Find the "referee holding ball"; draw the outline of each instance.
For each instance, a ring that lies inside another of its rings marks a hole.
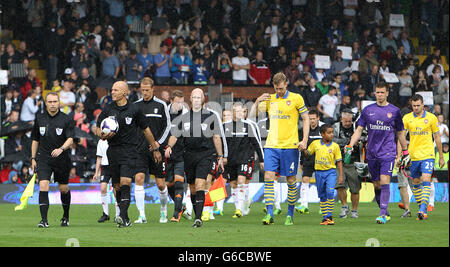
[[[122,81],[118,81],[113,84],[111,91],[112,102],[107,105],[99,116],[97,122],[97,135],[103,140],[108,140],[108,146],[107,155],[109,163],[109,170],[112,180],[120,180],[120,188],[116,193],[116,197],[119,202],[120,215],[117,219],[118,226],[129,227],[131,224],[128,214],[128,210],[131,198],[130,189],[132,181],[132,177],[136,174],[136,168],[138,135],[138,130],[142,130],[147,141],[151,144],[149,149],[157,149],[158,145],[155,140],[144,115],[140,111],[136,105],[127,100],[128,86],[126,82]],[[101,122],[107,117],[113,118],[118,122],[119,128],[116,133],[112,132],[106,134],[101,131]]]
[[[58,184],[61,195],[61,200],[64,213],[61,222],[61,226],[69,226],[69,211],[71,199],[71,195],[68,185],[71,162],[68,149],[70,148],[73,142],[74,126],[73,120],[67,115],[60,111],[60,101],[57,93],[51,92],[45,97],[46,111],[37,115],[32,132],[32,152],[31,167],[37,174],[39,182],[39,200],[41,219],[38,225],[39,228],[49,228],[47,217],[49,206],[49,199],[48,195],[49,189],[49,183],[52,173],[54,174],[54,179]]]

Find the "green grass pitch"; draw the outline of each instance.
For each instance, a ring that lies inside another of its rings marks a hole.
[[[275,225],[262,225],[261,221],[264,216],[262,203],[254,203],[248,216],[238,219],[231,218],[234,208],[234,204],[225,204],[224,216],[217,216],[214,221],[205,222],[203,227],[194,230],[191,226],[193,222],[183,219],[180,223],[159,224],[159,204],[146,204],[146,211],[148,224],[134,225],[129,228],[117,228],[114,222],[96,223],[102,211],[100,205],[71,205],[70,227],[66,228],[60,227],[59,223],[62,213],[61,205],[51,205],[49,211],[49,229],[41,229],[36,226],[40,219],[39,207],[35,204],[22,211],[14,211],[14,204],[0,204],[0,246],[66,246],[66,242],[72,238],[77,238],[80,247],[97,246],[166,246],[189,247],[199,246],[214,247],[275,247],[279,246],[298,247],[311,246],[315,247],[344,246],[363,247],[369,239],[376,239],[381,247],[428,246],[449,246],[449,203],[436,203],[435,210],[429,214],[429,219],[425,221],[417,221],[413,215],[418,209],[412,202],[413,218],[400,218],[402,211],[392,202],[389,209],[393,219],[386,225],[376,225],[375,220],[379,210],[376,203],[364,203],[360,205],[358,219],[339,219],[340,203],[335,204],[334,215],[336,226],[320,226],[321,216],[318,212],[319,204],[310,204],[311,211],[309,215],[294,214],[294,226],[284,226],[287,204],[282,204],[283,214],[275,216]],[[129,211],[130,218],[134,221],[138,215],[135,205],[131,205]],[[173,204],[168,204],[169,215],[173,210]],[[114,213],[114,206],[110,204],[110,212]]]

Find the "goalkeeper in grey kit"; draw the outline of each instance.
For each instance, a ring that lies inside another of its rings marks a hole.
[[[135,165],[137,154],[136,145],[137,147],[137,130],[143,131],[145,137],[150,145],[149,150],[157,149],[159,145],[156,143],[152,133],[147,124],[145,116],[140,112],[137,106],[127,100],[128,86],[126,82],[118,81],[112,85],[111,95],[113,102],[107,105],[99,116],[97,122],[97,130],[96,134],[103,140],[108,140],[108,146],[107,155],[109,162],[109,167],[108,169],[113,180],[119,180],[119,186],[116,186],[116,195],[119,202],[120,216],[118,219],[118,227],[122,226],[127,227],[132,225],[128,216],[128,208],[130,204],[131,197],[130,190],[132,178],[136,173],[136,169]],[[115,119],[118,122],[119,128],[117,132],[110,132],[106,134],[101,130],[101,122],[107,117]]]

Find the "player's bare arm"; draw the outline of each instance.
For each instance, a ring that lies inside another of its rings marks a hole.
[[[59,148],[54,149],[51,154],[52,157],[55,158],[57,157],[63,152],[72,146],[73,142],[73,138],[68,138],[63,145]]]
[[[433,134],[437,149],[438,149],[439,157],[439,167],[442,168],[445,166],[445,161],[442,148],[442,144],[440,134],[441,133],[437,132]]]
[[[224,161],[222,145],[222,137],[219,135],[213,135],[213,140],[214,144],[218,157],[218,165],[221,169],[223,173],[224,170]]]
[[[307,112],[303,112],[301,115],[303,122],[303,140],[300,141],[298,145],[298,149],[301,150],[307,149],[307,145],[310,128],[310,124],[309,117]]]

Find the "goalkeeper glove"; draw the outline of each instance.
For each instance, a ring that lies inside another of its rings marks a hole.
[[[400,160],[400,165],[401,167],[406,169],[410,167],[411,163],[411,158],[409,154],[408,150],[403,150],[403,154]]]

